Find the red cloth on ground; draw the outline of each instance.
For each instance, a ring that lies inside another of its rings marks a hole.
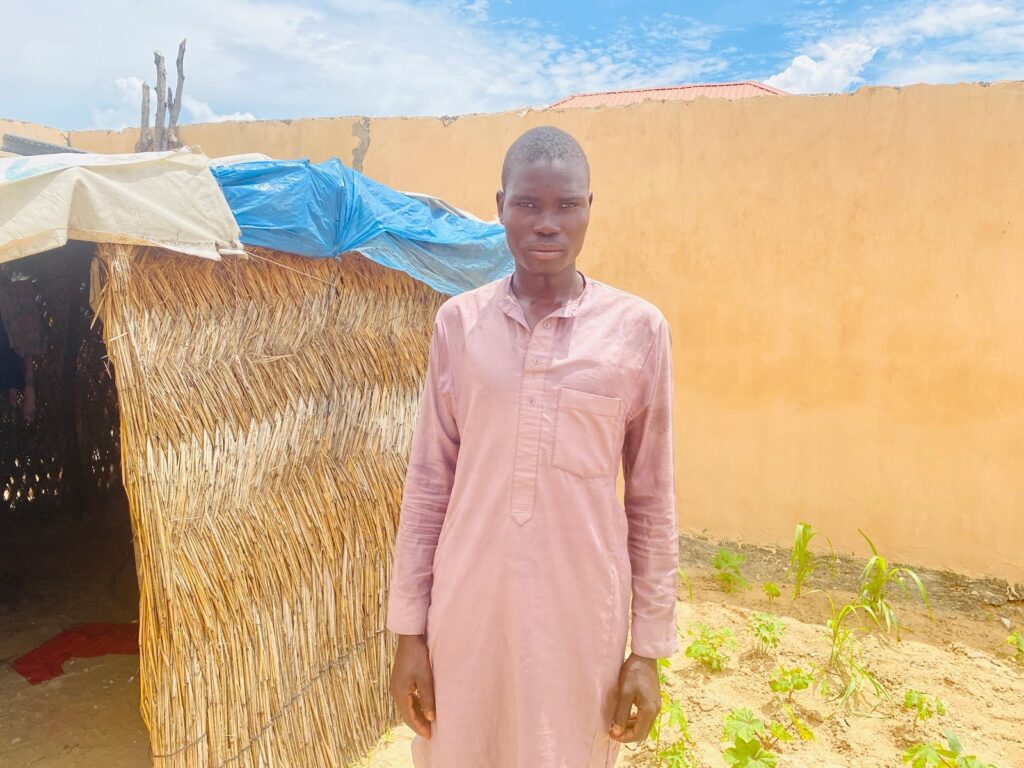
[[[71,657],[92,657],[109,654],[138,654],[139,624],[92,623],[73,627],[63,631],[36,648],[13,661],[13,668],[33,685],[63,674],[62,664]]]

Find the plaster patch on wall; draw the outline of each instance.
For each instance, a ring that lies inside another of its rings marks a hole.
[[[357,123],[353,124],[352,131],[352,135],[359,140],[358,144],[353,150],[351,167],[358,172],[363,172],[363,164],[365,157],[370,145],[370,119],[367,117],[362,117]]]

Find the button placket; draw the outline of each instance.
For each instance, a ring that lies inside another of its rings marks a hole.
[[[540,447],[546,370],[545,365],[552,342],[551,321],[545,320],[531,332],[525,352],[519,397],[519,409],[512,483],[511,516],[520,525],[525,524],[533,515]]]

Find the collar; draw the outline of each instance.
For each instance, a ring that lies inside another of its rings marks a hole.
[[[527,325],[522,307],[512,288],[513,272],[502,280],[501,293],[501,306],[504,312],[515,319],[519,320],[522,324]],[[580,304],[591,293],[593,281],[588,279],[581,271],[577,270],[584,282],[584,286],[580,295],[566,302],[563,306],[551,313],[548,317],[575,317],[578,313]]]

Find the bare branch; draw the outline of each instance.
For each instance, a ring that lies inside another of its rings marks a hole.
[[[164,113],[167,106],[166,99],[167,89],[164,57],[158,51],[154,51],[154,60],[157,70],[157,78],[156,91],[157,101],[155,121],[154,142],[156,151],[162,151],[167,149],[167,143],[164,124]]]
[[[168,146],[176,147],[181,145],[177,137],[177,125],[181,107],[184,79],[183,63],[187,39],[183,39],[179,45],[178,53],[176,61],[177,77],[175,92],[172,98],[168,88],[169,112],[168,130],[169,138]]]
[[[136,152],[144,152],[149,150],[152,145],[152,136],[149,123],[150,113],[150,89],[147,83],[142,83],[141,118],[140,134],[135,148]]]

